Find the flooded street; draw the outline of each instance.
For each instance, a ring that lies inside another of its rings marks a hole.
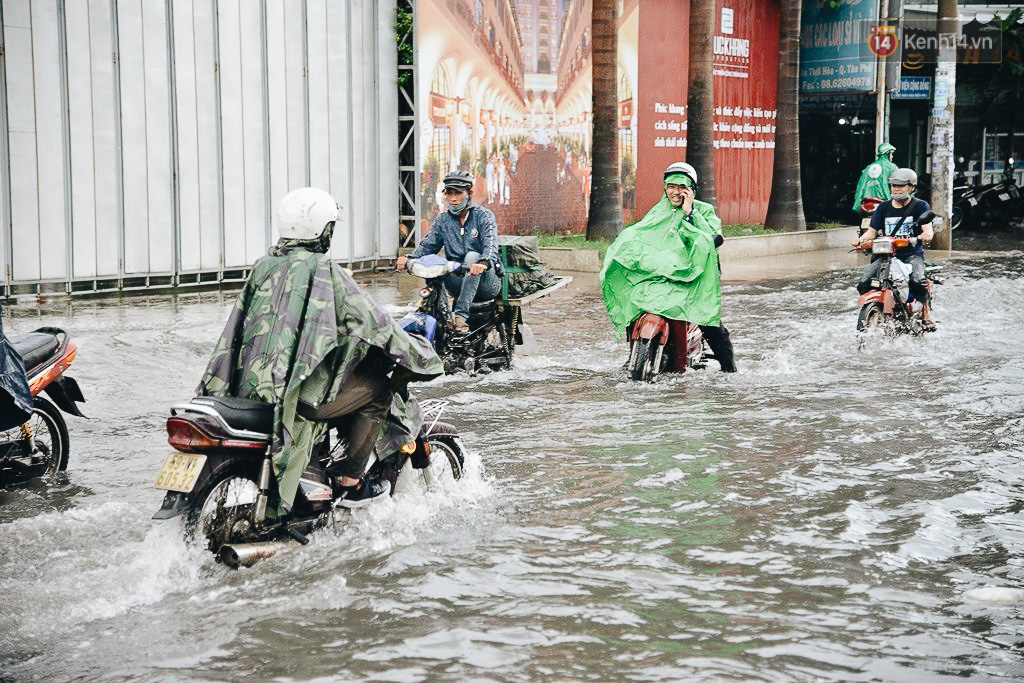
[[[151,485],[168,449],[163,425],[170,403],[192,396],[234,297],[220,292],[24,302],[4,308],[4,329],[10,337],[46,324],[66,327],[80,348],[71,372],[85,393],[85,420],[68,416],[72,452],[67,475],[0,493],[0,681],[255,680],[861,681],[1022,680],[1024,672],[1024,250],[994,252],[993,242],[943,261],[945,282],[934,297],[939,333],[857,345],[856,261],[821,272],[726,282],[723,320],[733,334],[739,373],[726,375],[716,367],[643,385],[625,379],[626,344],[614,340],[594,274],[577,273],[567,289],[532,304],[524,313],[537,345],[518,355],[511,371],[473,377],[455,375],[415,387],[419,397],[451,400],[443,419],[457,425],[471,454],[466,478],[448,491],[404,497],[343,517],[304,548],[284,552],[249,569],[232,572],[182,541],[180,523],[151,521],[163,495]],[[363,278],[376,299],[399,313],[412,304],[418,284],[412,276]]]

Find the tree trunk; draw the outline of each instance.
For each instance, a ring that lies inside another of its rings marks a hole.
[[[798,116],[799,110],[799,67],[802,0],[782,0],[780,10],[779,63],[777,85],[777,112],[772,185],[764,227],[791,231],[807,229],[802,203]]]
[[[687,113],[687,142],[686,161],[697,170],[700,182],[699,199],[716,204],[713,134],[713,40],[715,20],[715,0],[691,0],[689,20],[689,79]]]
[[[619,170],[617,130],[618,126],[617,67],[617,0],[594,0],[592,6],[592,171],[589,214],[586,234],[588,239],[613,239],[623,227],[622,203]]]

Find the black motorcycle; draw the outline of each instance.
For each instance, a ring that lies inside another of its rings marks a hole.
[[[21,358],[32,398],[32,413],[28,421],[0,431],[0,486],[16,485],[44,475],[67,469],[70,448],[68,428],[60,411],[84,418],[76,403],[85,400],[80,388],[75,380],[66,374],[77,354],[77,347],[64,330],[53,327],[42,327],[30,333],[11,339],[11,345]]]
[[[330,523],[342,493],[334,469],[347,455],[345,441],[334,438],[335,430],[329,431],[329,438],[317,446],[301,478],[290,515],[282,521],[267,516],[267,505],[276,481],[272,475],[271,446],[274,405],[260,401],[236,398],[199,397],[174,405],[167,421],[168,442],[175,449],[166,457],[154,486],[167,491],[162,505],[153,519],[169,519],[184,515],[186,537],[204,544],[228,567],[249,566],[288,547],[308,543],[308,534]],[[425,419],[418,438],[393,453],[376,452],[368,467],[366,475],[389,480],[393,496],[399,483],[435,487],[463,477],[464,452],[456,427],[438,420],[447,402],[434,400],[419,403]]]
[[[443,361],[447,375],[463,369],[471,373],[507,369],[511,366],[515,346],[523,343],[521,329],[521,305],[506,300],[500,295],[492,300],[472,303],[467,322],[470,331],[466,334],[455,333],[454,320],[443,279],[448,273],[459,272],[462,266],[459,262],[449,261],[438,255],[430,255],[408,261],[406,267],[410,273],[425,280],[425,285],[420,291],[420,300],[417,310],[399,319],[399,326],[410,332],[420,334],[428,338]]]

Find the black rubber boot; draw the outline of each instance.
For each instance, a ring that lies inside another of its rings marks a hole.
[[[728,330],[724,326],[700,326],[703,335],[716,360],[718,361],[723,372],[737,372],[734,360],[733,348]]]

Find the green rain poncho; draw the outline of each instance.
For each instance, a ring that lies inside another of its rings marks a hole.
[[[721,282],[718,255],[714,243],[715,236],[720,233],[721,223],[711,204],[694,200],[691,220],[687,220],[682,209],[673,207],[665,196],[640,221],[623,230],[608,249],[600,276],[603,294],[609,316],[616,329],[616,336],[621,339],[629,324],[646,311],[671,319],[684,320],[702,325],[720,326],[721,310]]]
[[[197,391],[198,395],[235,396],[275,403],[272,450],[272,461],[278,485],[277,516],[287,511],[294,498],[300,476],[308,463],[313,445],[325,434],[325,423],[305,420],[297,414],[298,401],[314,406],[333,398],[358,363],[375,348],[392,361],[404,380],[432,378],[443,374],[443,366],[427,339],[407,334],[342,268],[331,262],[326,254],[310,251],[284,239],[267,256],[258,260],[238,297]],[[383,455],[390,454],[417,433],[422,418],[415,401],[406,401],[396,392],[377,448]]]
[[[863,170],[857,185],[854,198],[853,211],[859,212],[862,199],[869,197],[885,200],[891,198],[891,193],[888,181],[892,173],[898,168],[888,157],[889,152],[894,151],[895,147],[884,142],[879,148],[877,159]]]

